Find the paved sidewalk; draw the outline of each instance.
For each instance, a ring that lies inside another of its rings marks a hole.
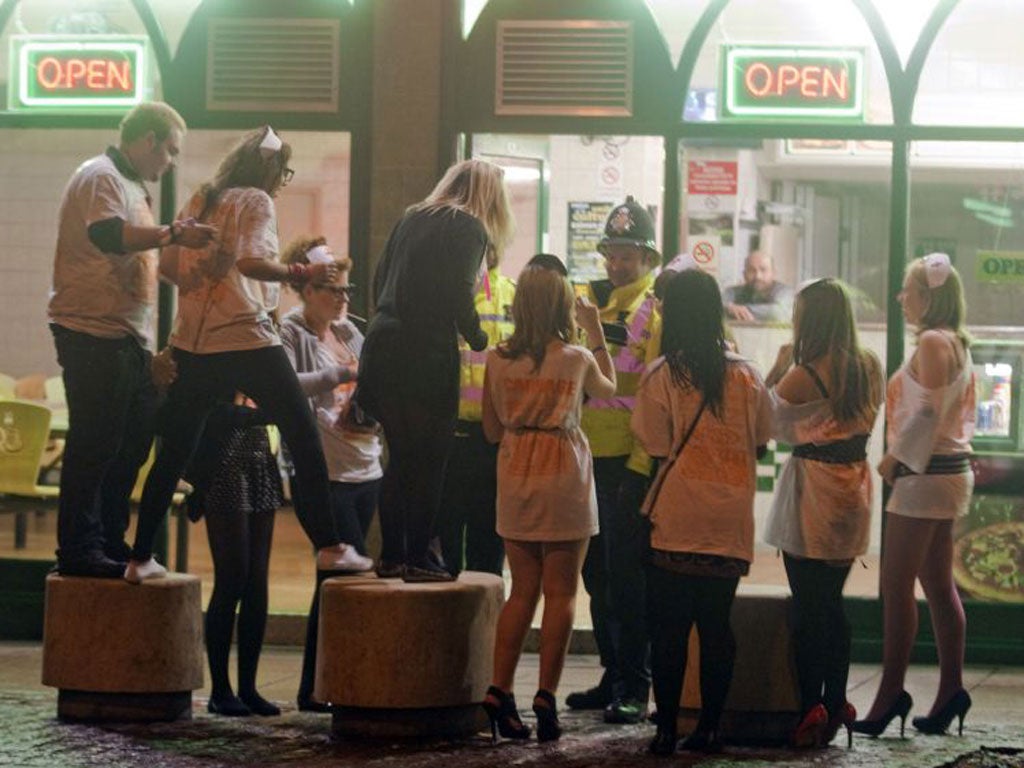
[[[722,755],[704,759],[682,754],[670,760],[649,757],[645,751],[653,726],[604,726],[597,713],[563,713],[565,734],[560,742],[546,745],[502,741],[493,746],[487,733],[460,742],[333,741],[330,737],[330,716],[298,713],[292,703],[302,654],[295,648],[267,648],[261,667],[261,693],[283,705],[282,717],[234,719],[210,716],[205,712],[206,690],[195,693],[193,720],[166,724],[89,726],[60,723],[56,719],[56,692],[39,685],[40,645],[0,642],[0,766],[38,767],[213,768],[217,766],[277,766],[296,768],[327,766],[365,766],[373,768],[492,768],[497,765],[569,768],[700,764],[704,766],[808,766],[926,768],[954,765],[973,768],[1023,768],[1024,756],[1024,669],[971,668],[966,681],[975,703],[966,721],[964,736],[931,737],[916,735],[900,739],[895,724],[882,739],[855,738],[853,750],[837,747],[811,752],[731,747]],[[864,712],[874,692],[879,669],[870,665],[856,665],[851,674],[851,700]],[[599,674],[594,657],[572,656],[562,686],[563,693],[592,684]],[[915,668],[907,685],[921,712],[926,707],[937,677],[934,668]],[[519,700],[528,703],[536,684],[536,656],[526,655],[515,686]],[[533,723],[527,707],[523,720]]]

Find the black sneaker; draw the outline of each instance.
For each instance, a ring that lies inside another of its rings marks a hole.
[[[599,685],[584,691],[570,693],[565,700],[566,706],[575,710],[603,710],[611,703],[612,699],[611,695],[608,689]]]
[[[604,711],[604,722],[611,724],[637,724],[646,716],[646,702],[628,697],[623,697],[617,699],[607,706]]]
[[[444,568],[433,563],[428,560],[424,560],[415,564],[407,564],[402,575],[403,581],[407,583],[442,582],[452,582],[457,579]]]
[[[127,563],[110,559],[100,552],[90,552],[85,554],[69,557],[62,557],[58,559],[57,572],[63,576],[104,578],[123,578]]]
[[[381,559],[375,568],[375,572],[378,577],[383,579],[400,578],[404,575],[405,565],[402,563]]]

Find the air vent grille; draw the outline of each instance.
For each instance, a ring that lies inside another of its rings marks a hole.
[[[206,104],[209,110],[226,110],[288,112],[337,112],[339,100],[339,22],[335,19],[260,19],[216,18],[209,21]]]
[[[561,20],[557,21],[502,21],[498,22],[496,81],[496,115],[512,115],[632,116],[634,43],[633,24],[625,21]]]

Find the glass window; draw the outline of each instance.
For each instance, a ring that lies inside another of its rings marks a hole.
[[[918,124],[1004,126],[1019,126],[1024,120],[1024,57],[1020,56],[1019,30],[1024,21],[1024,6],[1013,0],[963,0],[958,3],[934,41],[923,69],[914,107],[913,120]]]
[[[1020,341],[1024,320],[1024,147],[1024,143],[918,142],[912,146],[910,241],[915,256],[939,250],[949,254],[963,281],[975,378],[975,486],[967,517],[959,519],[955,528],[954,577],[963,595],[984,600],[1018,603],[1024,598],[1024,573],[1021,568],[1021,541],[1024,534],[1024,440],[1020,402],[1024,396],[1024,345]]]
[[[660,242],[664,162],[664,144],[662,138],[635,136],[599,136],[475,134],[472,140],[473,154],[504,166],[516,214],[517,236],[502,265],[502,271],[514,279],[529,258],[538,251],[548,251],[566,259],[571,279],[576,283],[605,278],[603,259],[595,250],[608,214],[614,205],[630,194],[653,213],[657,236]]]
[[[8,53],[13,35],[61,34],[85,37],[97,35],[131,35],[148,37],[141,19],[129,0],[83,0],[73,3],[62,0],[33,0],[18,3],[6,27],[0,33],[0,86],[13,87],[9,81],[11,74]],[[159,99],[161,93],[159,72],[151,48],[147,43],[146,69],[149,73],[145,78],[143,99],[148,100]],[[6,99],[0,109],[7,109]]]
[[[872,35],[862,15],[850,0],[823,0],[811,3],[801,0],[732,0],[722,12],[702,48],[691,81],[684,118],[688,121],[717,121],[721,97],[719,93],[721,45],[749,44],[821,47],[863,48],[865,53],[865,88],[864,121],[870,123],[892,123],[892,111],[887,79]],[[806,87],[813,90],[815,84],[811,83]]]
[[[172,56],[176,53],[185,30],[192,16],[204,0],[148,0],[149,4],[167,39],[169,48]]]
[[[705,0],[646,0],[649,8],[665,38],[673,65],[677,65],[687,40],[696,24],[709,3]]]
[[[853,288],[860,343],[875,352],[884,365],[886,348],[885,303],[889,221],[889,144],[806,139],[756,142],[739,147],[681,146],[680,160],[682,173],[681,242],[702,268],[717,276],[727,301],[737,306],[729,307],[731,333],[742,355],[754,360],[764,374],[772,367],[780,346],[791,341],[792,291],[806,279],[837,275]],[[772,442],[767,456],[759,462],[755,515],[755,558],[749,578],[742,580],[740,590],[784,593],[789,589],[781,558],[763,539],[776,481],[792,447]],[[875,483],[870,548],[863,559],[870,567],[852,569],[847,594],[877,595],[881,515],[881,488]],[[872,467],[883,456],[880,421],[869,442],[868,459]],[[769,263],[774,274],[767,277],[745,267],[763,262]],[[776,281],[778,289],[757,284]]]

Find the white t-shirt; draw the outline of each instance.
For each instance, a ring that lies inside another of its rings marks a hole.
[[[89,240],[88,227],[94,223],[114,218],[136,227],[151,227],[155,225],[146,188],[140,180],[129,179],[120,172],[110,156],[103,154],[86,161],[76,170],[65,189],[61,204],[49,312],[51,322],[72,330],[104,338],[119,338],[132,335],[145,347],[152,348],[157,287],[157,258],[155,249],[126,253],[105,253]]]
[[[247,278],[237,269],[236,260],[246,258],[278,261],[278,242],[275,208],[270,195],[256,187],[226,189],[202,221],[218,227],[219,237],[201,250],[172,245],[164,249],[160,259],[160,273],[179,287],[178,311],[170,341],[171,346],[193,353],[202,354],[253,349],[281,344],[269,314],[278,304],[279,284]],[[197,192],[180,214],[178,218],[199,218],[203,208],[203,196]]]

